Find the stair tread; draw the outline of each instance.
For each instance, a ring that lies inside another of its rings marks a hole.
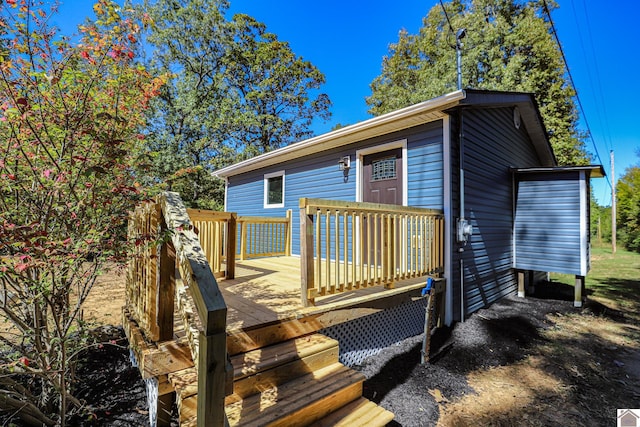
[[[336,340],[320,334],[313,334],[287,341],[275,344],[264,348],[233,356],[230,361],[234,367],[234,382],[251,376],[324,352],[328,354],[330,350],[335,349],[335,356],[329,356],[326,361],[327,364],[337,361],[338,344]],[[185,399],[196,394],[198,377],[196,368],[192,367],[170,374],[168,378],[180,399]],[[300,368],[290,370],[292,374],[300,375]],[[312,367],[318,367],[321,361],[314,363]],[[240,397],[245,397],[243,392]],[[232,397],[230,401],[236,400]]]
[[[193,367],[172,373],[168,375],[168,380],[180,398],[184,399],[192,395],[197,393],[197,384],[198,380],[196,367]]]
[[[245,425],[255,423],[263,425],[274,422],[280,418],[304,409],[313,403],[329,396],[340,394],[342,390],[346,389],[355,384],[359,384],[361,394],[361,385],[365,377],[360,373],[350,369],[339,363],[335,363],[327,367],[295,379],[285,384],[245,398],[233,403],[225,408],[231,425],[241,423]]]
[[[395,414],[362,397],[337,410],[311,425],[310,427],[383,427],[393,420]]]
[[[231,358],[231,362],[234,368],[234,380],[240,379],[271,368],[275,366],[282,365],[297,359],[303,358],[315,353],[338,346],[337,341],[324,335],[318,334],[312,334],[291,340],[275,344],[259,349],[236,355]]]

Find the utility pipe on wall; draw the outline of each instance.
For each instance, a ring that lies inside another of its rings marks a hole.
[[[464,149],[463,112],[461,108],[458,115],[459,135],[459,217],[457,231],[457,239],[460,246],[458,250],[460,258],[460,310],[460,321],[464,322],[465,313],[464,312],[464,302],[465,298],[464,285],[464,262],[462,258],[462,254],[464,251],[464,244],[467,242],[462,239],[465,237],[462,229],[466,223],[465,216],[464,166]]]

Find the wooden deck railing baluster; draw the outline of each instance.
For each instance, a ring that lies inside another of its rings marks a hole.
[[[196,229],[199,241],[215,277],[235,278],[236,230],[237,215],[235,213],[196,209],[186,209],[190,219]]]
[[[300,202],[301,236],[301,285],[302,301],[305,306],[313,304],[316,297],[343,292],[356,288],[379,285],[392,289],[396,281],[428,275],[440,275],[443,271],[443,236],[443,216],[441,211],[409,207],[303,198]]]

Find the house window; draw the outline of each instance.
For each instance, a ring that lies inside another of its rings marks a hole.
[[[277,172],[264,175],[264,208],[279,208],[284,207],[284,171]]]
[[[371,181],[377,181],[396,178],[396,160],[395,156],[372,161],[372,172]]]

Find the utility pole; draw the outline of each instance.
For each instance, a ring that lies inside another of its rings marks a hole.
[[[612,253],[615,254],[616,252],[616,236],[617,232],[616,227],[616,184],[614,168],[614,152],[612,149],[610,152],[611,172],[612,190],[612,209],[611,213],[612,221]]]
[[[602,245],[602,241],[601,224],[601,215],[599,211],[598,218],[598,222],[597,231],[598,241],[599,245]]]

